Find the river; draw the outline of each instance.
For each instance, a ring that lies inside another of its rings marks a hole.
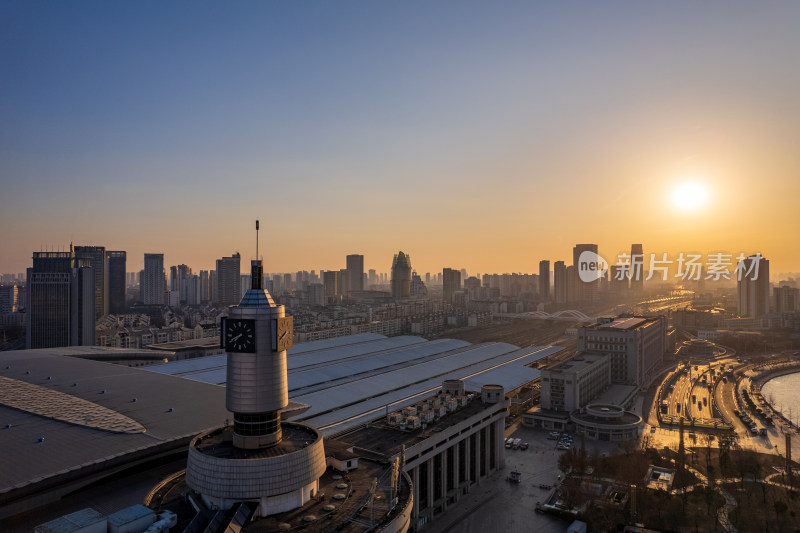
[[[785,375],[771,379],[762,388],[762,395],[775,409],[780,411],[788,419],[794,422],[795,424],[800,425],[800,372]]]

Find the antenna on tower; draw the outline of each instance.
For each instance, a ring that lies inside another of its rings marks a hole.
[[[260,259],[258,252],[259,238],[258,240],[259,225],[259,221],[260,220],[256,219],[256,225],[255,223],[256,233],[256,260]]]

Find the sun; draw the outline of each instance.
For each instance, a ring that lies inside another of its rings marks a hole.
[[[698,182],[691,181],[678,184],[672,191],[671,198],[673,205],[677,208],[683,211],[696,211],[705,206],[708,200],[708,190],[704,185]]]

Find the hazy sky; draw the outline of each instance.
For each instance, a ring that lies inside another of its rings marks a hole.
[[[343,268],[346,253],[364,253],[365,267],[388,271],[394,253],[402,248],[420,273],[448,266],[483,272],[535,271],[539,259],[570,261],[574,243],[595,242],[610,256],[642,241],[646,252],[760,252],[772,261],[772,272],[800,270],[797,232],[800,227],[800,2],[225,2],[5,2],[0,3],[0,272],[23,272],[35,250],[68,246],[70,242],[127,250],[129,271],[141,269],[144,252],[164,252],[166,265],[185,263],[199,270],[238,250],[246,260],[254,255],[253,219],[262,219],[262,249],[266,271]],[[711,195],[705,208],[684,213],[670,203],[671,189],[688,177],[705,185]]]

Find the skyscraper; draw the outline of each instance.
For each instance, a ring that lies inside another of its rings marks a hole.
[[[27,292],[26,335],[26,345],[27,349],[58,347],[74,345],[94,345],[95,315],[95,286],[94,273],[89,259],[76,259],[74,253],[70,252],[33,252],[33,267],[27,270],[28,288]]]
[[[738,307],[739,315],[756,318],[761,317],[770,312],[769,269],[769,261],[758,254],[743,259],[736,268],[742,272],[737,279]]]
[[[539,301],[546,302],[550,301],[550,260],[541,260],[539,263]]]
[[[127,308],[126,303],[126,251],[106,251],[108,275],[108,312],[111,314],[124,314]]]
[[[396,299],[408,298],[410,295],[410,289],[412,274],[412,269],[409,256],[401,251],[394,256],[391,271],[391,287],[392,297]]]
[[[567,276],[566,267],[564,261],[556,261],[554,264],[554,301],[558,304],[567,304]]]
[[[442,274],[443,284],[443,301],[448,304],[453,304],[453,294],[457,291],[461,289],[461,271],[444,267]]]
[[[144,264],[143,277],[140,281],[141,300],[146,305],[164,305],[166,302],[166,279],[164,269],[164,254],[145,254],[144,256]]]
[[[346,266],[348,278],[348,286],[350,291],[364,291],[364,285],[363,281],[364,273],[364,255],[346,255]]]
[[[95,307],[94,314],[98,318],[108,314],[107,273],[107,264],[106,260],[105,247],[101,246],[75,246],[74,249],[75,258],[80,260],[86,267],[90,267],[94,270],[95,296]]]
[[[216,261],[217,283],[217,293],[215,301],[219,306],[225,307],[237,304],[240,300],[241,288],[240,254],[236,253],[229,257],[224,257]]]
[[[338,301],[338,296],[340,295],[339,286],[340,271],[323,271],[323,283],[324,301],[326,305]]]
[[[200,292],[200,300],[202,303],[206,303],[210,301],[210,285],[209,272],[205,270],[201,270],[199,274]]]
[[[575,288],[574,301],[586,304],[596,302],[600,280],[598,279],[591,281],[585,282],[580,279],[580,257],[585,252],[598,253],[598,246],[595,244],[576,244],[573,249],[573,268],[572,282]]]
[[[630,280],[630,287],[631,291],[637,294],[643,292],[644,282],[644,260],[642,244],[632,244],[631,251]]]

